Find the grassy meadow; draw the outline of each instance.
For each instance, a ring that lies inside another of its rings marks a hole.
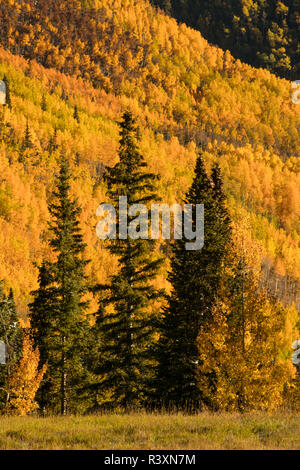
[[[300,450],[300,415],[284,412],[274,415],[269,415],[264,413],[236,414],[223,414],[202,413],[196,416],[187,416],[180,414],[152,414],[112,415],[53,417],[0,417],[0,450],[7,450],[275,450],[283,449]]]

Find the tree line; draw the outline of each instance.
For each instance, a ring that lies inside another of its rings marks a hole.
[[[192,205],[205,204],[205,243],[202,251],[186,251],[184,239],[170,242],[169,293],[154,284],[164,260],[162,244],[153,240],[109,240],[105,242],[112,258],[118,259],[118,272],[105,284],[92,285],[84,272],[89,262],[85,255],[85,247],[79,221],[80,206],[70,193],[72,175],[66,153],[61,152],[59,173],[56,178],[56,187],[49,200],[49,246],[52,253],[39,264],[38,289],[33,292],[29,310],[30,326],[24,329],[19,324],[12,292],[7,296],[1,291],[0,315],[1,337],[7,345],[7,364],[1,366],[1,403],[3,411],[15,414],[26,414],[38,408],[41,413],[82,413],[100,410],[111,411],[129,411],[141,408],[197,411],[205,408],[220,410],[274,409],[297,396],[298,384],[291,371],[289,353],[290,343],[288,310],[262,288],[260,282],[261,276],[259,246],[247,236],[247,227],[234,225],[229,215],[220,168],[217,158],[209,173],[205,166],[200,147],[191,187],[183,197],[183,202]],[[120,133],[118,162],[105,173],[107,196],[112,203],[117,203],[119,196],[127,196],[128,204],[141,203],[148,205],[160,199],[157,193],[158,176],[150,172],[139,148],[138,130],[133,115],[127,110],[119,123]],[[89,313],[88,292],[93,292],[98,304],[98,311]]]

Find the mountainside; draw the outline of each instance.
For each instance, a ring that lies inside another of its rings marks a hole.
[[[207,40],[225,50],[229,49],[235,58],[238,58],[254,66],[267,68],[280,76],[293,80],[299,79],[300,73],[300,60],[298,42],[300,19],[300,0],[285,0],[281,1],[267,0],[240,0],[233,2],[229,1],[211,0],[150,0],[153,4],[161,8],[170,15],[174,16],[179,21],[184,22],[190,26],[199,30]]]
[[[19,309],[25,315],[30,291],[36,287],[37,272],[31,263],[41,260],[46,251],[45,236],[49,216],[46,202],[52,188],[60,151],[63,147],[72,164],[72,170],[75,176],[73,190],[83,208],[81,219],[88,255],[92,261],[88,268],[91,283],[103,281],[116,267],[96,236],[96,208],[105,198],[105,188],[102,181],[103,168],[115,164],[118,139],[117,120],[127,107],[137,116],[140,132],[140,144],[151,171],[161,174],[159,189],[160,199],[167,203],[180,202],[192,178],[198,146],[202,146],[207,166],[218,160],[222,169],[232,216],[237,222],[244,218],[249,224],[249,233],[263,244],[262,262],[267,286],[285,301],[296,301],[299,306],[300,258],[300,141],[299,136],[300,106],[293,104],[291,84],[262,69],[257,70],[236,60],[227,52],[212,46],[197,32],[156,11],[148,2],[129,0],[97,1],[90,7],[87,2],[22,1],[0,0],[0,78],[6,75],[10,85],[12,107],[1,114],[0,180],[0,208],[1,252],[0,275],[15,291]],[[160,284],[168,285],[162,276]]]

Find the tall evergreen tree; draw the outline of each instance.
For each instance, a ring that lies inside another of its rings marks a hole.
[[[39,287],[37,291],[33,292],[34,300],[30,306],[30,314],[31,334],[34,340],[35,346],[38,346],[40,355],[40,364],[45,365],[51,357],[53,344],[53,339],[56,329],[56,317],[55,313],[56,289],[53,285],[53,275],[51,272],[51,265],[44,260],[39,267],[39,275],[38,279]],[[42,411],[46,410],[47,406],[53,402],[53,378],[51,375],[51,369],[49,369],[49,374],[45,375],[43,379],[37,395],[37,400]]]
[[[119,407],[123,409],[129,409],[139,406],[144,403],[153,371],[153,361],[151,357],[151,346],[154,340],[152,322],[155,314],[152,303],[160,297],[162,292],[153,287],[152,281],[157,275],[162,260],[159,256],[154,254],[154,240],[137,240],[129,238],[109,241],[109,249],[112,254],[117,256],[119,261],[119,272],[112,277],[109,285],[100,287],[102,292],[97,320],[95,328],[98,333],[98,351],[99,363],[95,371],[101,378],[101,383],[97,386],[101,396],[99,400],[105,407]],[[108,187],[108,194],[116,209],[119,204],[119,196],[128,196],[128,205],[137,204],[148,204],[156,199],[155,190],[155,175],[146,171],[146,162],[137,147],[136,127],[135,122],[130,112],[125,112],[120,127],[120,133],[119,162],[107,172],[106,179]],[[107,305],[112,305],[113,312],[106,310]],[[119,210],[117,210],[117,220],[119,220]],[[119,224],[117,224],[117,233],[119,233]],[[129,217],[130,222],[135,218]]]
[[[190,189],[186,195],[185,203],[192,204],[195,209],[196,204],[204,204],[205,220],[205,236],[204,247],[198,251],[187,251],[185,246],[186,240],[179,240],[174,242],[169,280],[172,286],[172,290],[168,300],[168,305],[160,322],[160,337],[156,350],[158,365],[156,377],[157,396],[162,400],[164,406],[193,409],[198,406],[202,398],[197,385],[196,376],[196,368],[198,359],[197,340],[200,326],[209,320],[222,277],[225,248],[230,237],[230,219],[227,212],[220,173],[218,166],[213,169],[212,178],[207,175],[201,155],[199,155],[196,165],[194,180]],[[195,227],[195,210],[193,216],[193,224]]]
[[[4,294],[3,287],[3,280],[0,284],[0,340],[4,342],[6,346],[6,364],[0,365],[0,407],[3,407],[9,399],[9,381],[20,358],[22,346],[22,330],[18,319],[12,289],[8,296]]]
[[[85,267],[88,262],[84,258],[85,245],[82,240],[79,224],[79,215],[81,210],[70,195],[70,184],[71,176],[67,160],[62,156],[59,175],[57,179],[57,187],[53,194],[53,201],[48,205],[52,220],[49,227],[51,235],[49,244],[57,259],[53,262],[43,262],[39,269],[39,289],[33,293],[35,299],[30,306],[30,317],[32,328],[32,334],[35,344],[40,350],[42,363],[48,364],[40,395],[44,406],[46,401],[52,410],[60,410],[61,414],[77,410],[77,399],[79,399],[79,390],[85,374],[82,358],[85,334],[88,327],[84,314],[88,304],[83,299],[86,289]]]

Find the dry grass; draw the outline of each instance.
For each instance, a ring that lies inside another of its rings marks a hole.
[[[290,413],[282,413],[274,415],[255,413],[242,415],[236,414],[219,414],[203,413],[196,416],[187,416],[180,414],[150,414],[143,413],[128,415],[113,415],[53,417],[42,418],[36,417],[17,418],[13,417],[0,417],[0,450],[12,449],[35,450],[59,449],[128,450],[166,450],[253,449],[300,449],[300,416]]]

